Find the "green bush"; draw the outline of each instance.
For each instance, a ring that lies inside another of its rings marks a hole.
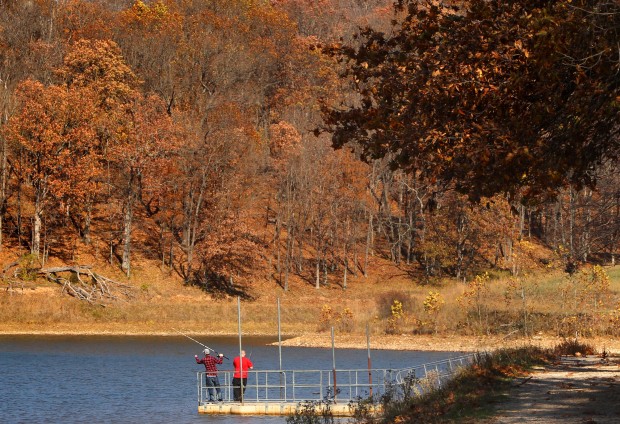
[[[39,267],[39,261],[36,255],[31,253],[22,256],[19,260],[19,272],[18,276],[21,280],[26,281],[34,281],[37,277],[37,271]]]

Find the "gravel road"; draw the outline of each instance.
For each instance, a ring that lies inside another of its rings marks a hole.
[[[564,357],[558,362],[535,371],[529,376],[514,381],[506,402],[499,404],[496,416],[487,422],[491,424],[542,423],[560,424],[585,423],[620,423],[620,358],[603,359],[593,356],[580,358]]]

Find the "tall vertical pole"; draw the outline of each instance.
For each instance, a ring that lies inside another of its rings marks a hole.
[[[241,313],[240,300],[240,296],[238,296],[237,299],[238,324],[238,328],[239,350],[239,362],[238,367],[239,367],[241,398],[241,404],[243,405],[244,402],[243,371],[242,344],[241,321]]]
[[[333,398],[334,396],[334,403],[336,403],[337,390],[336,373],[335,351],[334,332],[334,328],[332,325],[331,330],[332,352],[333,373],[334,389]]]
[[[372,376],[372,368],[370,350],[369,326],[367,322],[366,327],[367,351],[368,357],[368,368],[369,386],[370,396],[372,397],[373,393]]]
[[[280,375],[279,373],[280,383],[280,399],[283,400],[283,385],[282,376],[283,378],[282,369],[282,356],[281,333],[281,316],[280,303],[280,299],[278,296],[277,301],[277,310],[278,332],[278,343],[279,363],[279,367]]]

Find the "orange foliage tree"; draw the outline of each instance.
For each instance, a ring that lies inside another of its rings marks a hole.
[[[13,154],[10,160],[15,170],[15,174],[20,183],[28,182],[32,188],[32,194],[34,207],[31,252],[38,256],[40,252],[42,219],[47,208],[53,204],[68,208],[72,202],[79,202],[92,188],[99,171],[96,165],[98,158],[95,148],[96,132],[93,125],[96,110],[92,101],[93,95],[92,91],[83,89],[70,89],[58,86],[45,86],[38,82],[28,80],[20,85],[17,95],[20,105],[17,113],[10,118],[4,131]]]

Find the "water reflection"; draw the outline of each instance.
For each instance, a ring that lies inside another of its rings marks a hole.
[[[177,337],[19,336],[0,336],[0,420],[4,423],[29,423],[36,422],[65,423],[103,422],[118,423],[189,423],[208,422],[231,423],[284,423],[284,417],[205,416],[197,414],[196,372],[205,368],[196,364],[193,355],[201,353],[201,346],[181,336]],[[453,352],[419,352],[371,350],[373,368],[400,368],[446,358],[458,354]],[[332,369],[331,349],[282,347],[283,369]],[[277,340],[270,338],[248,338],[243,339],[244,347],[257,369],[279,369],[278,347],[266,344]],[[221,369],[232,369],[232,359],[239,351],[238,340],[233,337],[211,337],[198,340],[228,356]],[[367,350],[336,349],[336,368],[365,368],[367,364]]]

